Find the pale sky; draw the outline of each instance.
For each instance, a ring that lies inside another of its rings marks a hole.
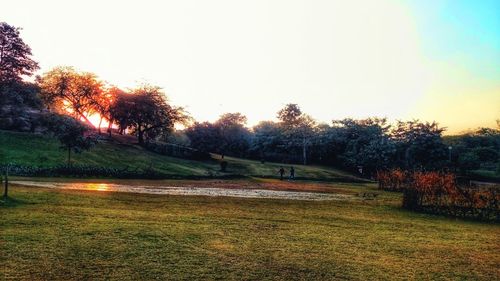
[[[250,126],[261,120],[274,120],[278,110],[288,103],[298,103],[304,111],[320,121],[328,122],[345,117],[362,118],[372,116],[387,117],[391,120],[418,118],[429,121],[436,120],[452,133],[480,126],[495,126],[495,119],[500,119],[500,1],[419,1],[365,0],[333,1],[214,0],[154,1],[17,1],[3,1],[0,12],[0,20],[22,28],[22,37],[32,48],[35,60],[40,61],[40,74],[58,65],[69,65],[83,71],[93,72],[109,83],[125,88],[148,82],[162,87],[174,105],[183,106],[199,121],[213,121],[224,112],[240,112],[248,116]]]

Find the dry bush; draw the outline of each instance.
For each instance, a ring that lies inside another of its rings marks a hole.
[[[407,183],[408,177],[408,173],[400,169],[392,169],[394,170],[380,171],[377,172],[377,178],[379,185],[379,189],[391,191],[403,191]]]
[[[379,188],[392,191],[403,191],[403,207],[410,210],[419,211],[485,220],[489,220],[500,221],[500,186],[478,187],[480,186],[462,186],[458,185],[454,174],[439,172],[407,172],[396,169],[391,171],[382,171],[377,173],[377,177],[379,181]]]

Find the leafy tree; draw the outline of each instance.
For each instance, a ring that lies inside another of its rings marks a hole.
[[[131,94],[123,91],[116,91],[114,94],[114,101],[110,104],[109,113],[110,123],[114,123],[118,125],[118,130],[120,134],[123,134],[127,128],[131,126],[130,120],[130,116],[131,108],[133,105]]]
[[[249,145],[250,132],[245,126],[247,119],[245,116],[240,113],[227,113],[220,116],[220,117],[214,124],[217,129],[219,137],[219,152],[223,155],[227,153],[238,156],[243,156],[248,149]]]
[[[139,144],[143,144],[146,139],[152,139],[162,133],[169,133],[173,128],[175,123],[183,122],[188,118],[181,108],[172,107],[168,102],[166,97],[159,87],[148,85],[144,85],[130,92],[132,94],[122,94],[118,96],[115,108],[111,111],[115,114],[113,119],[119,122],[123,122],[122,126],[125,126],[133,130],[137,135]],[[123,106],[119,111],[120,114],[116,114],[117,106]]]
[[[387,168],[391,165],[395,152],[395,146],[387,134],[389,127],[385,118],[369,118],[360,120],[346,119],[333,121],[333,130],[337,132],[334,134],[335,140],[334,144],[342,149],[338,156],[343,166],[352,169],[356,169],[361,168],[363,174],[369,175],[377,170]]]
[[[300,108],[297,104],[288,104],[276,114],[279,120],[282,127],[283,125],[284,132],[286,135],[287,145],[290,147],[302,147],[302,156],[303,164],[306,165],[307,163],[307,148],[311,143],[311,139],[314,135],[314,131],[316,124],[314,120],[310,116],[303,114]]]
[[[96,75],[92,73],[86,72],[79,73],[70,67],[58,67],[46,73],[38,80],[41,88],[41,97],[48,108],[60,113],[70,114],[76,118],[84,120],[88,125],[93,126],[88,117],[91,114],[96,112],[95,104],[103,94],[103,86],[102,82],[98,80]]]
[[[468,153],[461,154],[458,158],[458,166],[462,174],[464,174],[468,171],[478,169],[480,166],[480,162],[481,164],[479,157],[475,154],[471,152],[466,152]]]
[[[32,54],[31,49],[20,37],[20,28],[13,27],[4,22],[0,22],[0,84],[12,81],[20,81],[22,75],[32,75],[32,73],[38,69],[38,63],[31,58]]]
[[[499,158],[499,154],[498,150],[497,150],[492,147],[476,147],[471,150],[472,154],[473,152],[481,162],[491,162],[495,163],[498,159]]]
[[[443,143],[442,134],[445,129],[440,127],[435,121],[431,123],[427,122],[424,123],[417,120],[403,122],[398,120],[397,126],[392,130],[392,138],[396,143],[399,159],[403,162],[399,164],[409,169],[439,169],[445,166],[444,164],[447,160],[447,146]]]
[[[284,108],[278,111],[277,116],[278,119],[285,127],[292,128],[299,126],[300,122],[301,117],[302,118],[303,114],[300,108],[297,104],[287,104]]]
[[[203,152],[219,152],[219,144],[220,140],[218,127],[213,124],[209,122],[195,122],[194,124],[186,129],[185,132],[189,139],[192,147],[197,149]]]
[[[68,154],[67,163],[71,166],[71,152],[80,153],[91,148],[96,143],[96,139],[88,134],[89,128],[79,121],[67,116],[56,114],[50,114],[45,117],[45,123],[50,131],[59,141],[62,145],[62,148],[66,150]]]
[[[274,122],[270,121],[263,121],[253,127],[253,133],[251,141],[250,149],[253,155],[263,161],[269,158],[271,160],[277,161],[281,161],[282,156],[279,154],[283,153],[282,145],[283,143],[283,136],[282,127],[278,124]]]
[[[250,132],[244,125],[246,122],[246,117],[239,113],[227,113],[222,115],[218,120],[213,123],[207,122],[200,123],[196,122],[186,130],[186,134],[190,140],[192,147],[205,152],[215,152],[223,155],[226,154],[237,156],[244,156],[248,150],[249,146]]]
[[[444,139],[448,146],[452,147],[450,153],[452,161],[452,166],[459,169],[462,173],[466,173],[468,170],[481,168],[487,170],[494,171],[499,159],[500,149],[500,130],[489,128],[478,128],[477,130],[460,135],[450,136],[446,136]]]

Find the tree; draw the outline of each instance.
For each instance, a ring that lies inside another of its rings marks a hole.
[[[213,123],[208,122],[196,123],[186,129],[186,133],[191,143],[192,147],[204,152],[212,152],[237,156],[245,156],[249,147],[250,132],[244,125],[246,122],[246,117],[239,113],[228,113],[221,115],[219,119]]]
[[[249,147],[249,140],[250,134],[249,130],[245,126],[247,120],[246,116],[245,116],[240,113],[226,113],[220,116],[220,117],[214,124],[218,131],[219,139],[219,146],[218,151],[223,155],[227,153],[232,154],[238,156],[244,156]]]
[[[22,75],[30,75],[39,68],[37,63],[31,58],[32,54],[31,49],[20,37],[20,28],[13,27],[4,22],[0,22],[0,83],[3,83],[13,81],[20,81]]]
[[[68,166],[71,165],[71,152],[80,153],[91,148],[96,142],[95,138],[87,134],[90,129],[79,121],[67,116],[55,114],[50,114],[44,118],[46,118],[45,123],[50,131],[59,141],[62,145],[62,148],[66,150],[68,158],[67,159]]]
[[[460,171],[463,175],[467,173],[467,171],[477,169],[479,168],[481,163],[479,158],[475,153],[471,152],[468,152],[463,154],[459,155],[458,160],[458,167]]]
[[[40,90],[38,86],[34,83],[22,81],[13,81],[9,83],[0,84],[0,107],[4,105],[10,105],[14,107],[28,107],[36,109],[40,109],[42,106],[42,102],[39,97]]]
[[[134,104],[132,100],[132,95],[123,91],[117,91],[113,94],[115,94],[113,103],[110,104],[109,112],[110,124],[114,123],[118,125],[118,130],[120,134],[123,134],[127,128],[131,126],[130,115],[132,108]],[[111,130],[108,131],[111,133]]]
[[[306,165],[307,163],[307,147],[311,144],[310,140],[314,134],[314,130],[316,125],[315,121],[309,116],[305,114],[303,114],[300,108],[297,104],[288,104],[278,112],[277,117],[280,121],[280,124],[284,127],[284,132],[287,136],[289,146],[298,146],[302,147],[302,154],[303,164]]]
[[[152,139],[162,133],[169,133],[173,128],[175,123],[184,122],[187,118],[182,108],[173,107],[169,104],[165,95],[158,86],[144,85],[132,91],[129,95],[124,94],[119,96],[117,103],[118,105],[122,104],[127,109],[126,113],[116,117],[121,119],[125,122],[127,127],[131,128],[137,135],[139,144],[144,144],[145,139]]]
[[[338,155],[343,166],[353,170],[359,169],[364,175],[369,175],[378,170],[387,168],[392,165],[395,152],[395,145],[388,135],[389,126],[385,118],[370,118],[358,120],[348,118],[346,119],[333,121],[333,130],[337,131],[334,136],[336,139],[333,145],[342,148]]]
[[[70,114],[76,118],[84,120],[88,125],[93,126],[88,117],[91,114],[96,112],[95,104],[103,94],[103,83],[97,79],[95,74],[87,72],[76,72],[72,67],[57,67],[46,73],[38,80],[41,88],[41,97],[48,108],[60,113]]]
[[[270,121],[263,121],[253,127],[253,137],[251,141],[251,145],[250,149],[253,154],[262,161],[266,160],[268,158],[275,161],[281,161],[280,156],[282,152],[281,146],[283,142],[283,136],[282,127],[278,124],[274,122]]]
[[[189,139],[191,147],[207,153],[214,152],[219,152],[220,147],[219,145],[220,141],[218,128],[213,124],[209,122],[195,122],[194,124],[186,129],[185,132]]]
[[[413,120],[411,121],[398,121],[391,133],[391,137],[396,143],[399,160],[404,162],[399,164],[408,169],[429,169],[433,170],[443,168],[447,158],[447,148],[444,144],[441,136],[445,129],[440,127],[435,121],[431,123],[427,122],[423,123],[418,120]]]
[[[449,151],[452,161],[452,165],[459,169],[462,173],[466,173],[468,170],[480,168],[493,171],[498,164],[500,153],[500,130],[491,128],[479,128],[475,130],[461,135],[452,136],[448,136],[445,138],[446,144],[453,148]]]
[[[300,118],[302,117],[302,112],[300,108],[297,104],[287,104],[283,109],[279,110],[277,114],[277,118],[287,127],[292,128],[298,126],[300,122]]]
[[[101,128],[102,120],[105,119],[108,121],[108,131],[111,135],[111,128],[113,120],[111,112],[114,104],[120,95],[125,94],[124,91],[116,87],[111,87],[107,89],[102,91],[101,91],[92,99],[91,104],[91,110],[99,114],[99,118],[98,131],[99,135],[101,132]]]

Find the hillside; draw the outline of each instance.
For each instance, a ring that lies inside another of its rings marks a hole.
[[[277,163],[261,163],[257,161],[228,157],[224,157],[228,164],[227,173],[220,173],[219,155],[213,155],[211,160],[203,161],[198,161],[169,157],[150,152],[137,145],[107,140],[99,143],[89,151],[78,154],[73,154],[72,159],[73,164],[118,168],[141,169],[151,168],[163,174],[184,177],[229,176],[233,175],[242,176],[277,177],[278,170],[281,164]],[[25,133],[6,131],[0,131],[0,165],[11,163],[20,165],[48,167],[66,164],[66,152],[60,148],[58,141],[49,137]],[[294,165],[297,177],[314,180],[355,181],[360,179],[347,173],[329,167]]]

